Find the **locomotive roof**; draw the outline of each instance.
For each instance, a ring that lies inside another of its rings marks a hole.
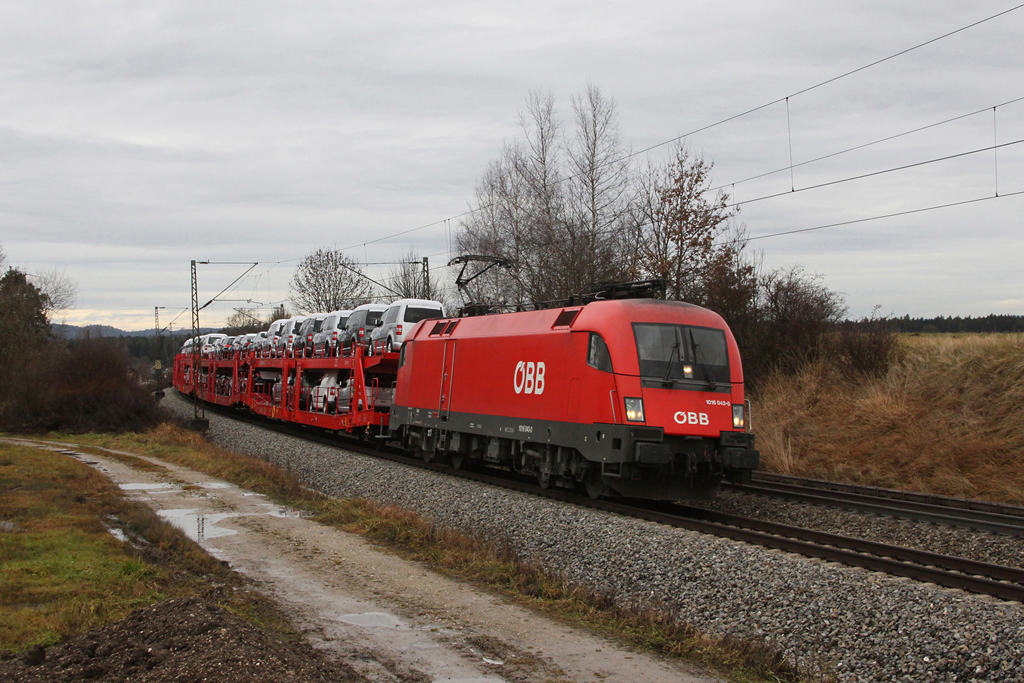
[[[533,334],[552,329],[562,311],[580,311],[567,328],[576,331],[602,331],[597,328],[612,324],[642,322],[686,324],[706,327],[725,328],[726,324],[720,315],[702,307],[685,302],[650,299],[624,299],[593,302],[580,306],[559,307],[548,309],[457,318],[459,323],[451,337],[506,336]],[[562,326],[554,329],[566,329]]]
[[[550,333],[561,334],[573,332],[596,332],[606,340],[616,371],[634,375],[639,373],[632,323],[664,323],[723,329],[727,337],[734,382],[742,382],[739,354],[734,338],[723,318],[717,313],[693,304],[683,302],[652,299],[623,299],[592,302],[586,305],[461,318],[443,319],[447,321],[458,320],[458,325],[443,339],[502,338]],[[430,334],[440,320],[426,320],[410,338],[418,340],[439,338]],[[578,315],[567,325],[555,326],[563,311],[578,311]]]

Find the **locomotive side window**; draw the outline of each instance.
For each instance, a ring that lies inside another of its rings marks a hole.
[[[728,383],[730,379],[728,352],[724,331],[719,329],[683,326],[674,324],[634,323],[633,327],[636,340],[641,377],[665,381],[690,380],[707,383]]]
[[[609,372],[613,372],[610,356],[606,343],[600,335],[596,333],[590,333],[587,356],[587,362],[590,366],[602,371]]]
[[[399,356],[398,367],[403,367],[405,363],[408,350],[411,346],[413,342],[409,341],[402,344]]]

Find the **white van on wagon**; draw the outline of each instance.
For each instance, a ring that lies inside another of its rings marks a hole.
[[[211,333],[200,337],[201,349],[202,358],[215,358],[221,342],[228,336],[220,333]]]
[[[443,304],[437,301],[416,299],[402,299],[394,302],[389,306],[382,317],[381,322],[373,331],[371,335],[371,348],[373,353],[388,353],[398,350],[406,336],[417,323],[425,319],[446,318]]]
[[[277,319],[269,327],[266,334],[265,342],[262,346],[263,350],[263,357],[276,357],[275,352],[277,341],[281,333],[281,329],[289,319]]]

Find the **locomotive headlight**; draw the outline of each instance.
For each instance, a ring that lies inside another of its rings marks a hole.
[[[733,428],[740,429],[744,428],[745,424],[744,405],[732,405],[733,417]]]
[[[645,422],[643,404],[642,398],[625,398],[626,420],[632,422]]]
[[[683,368],[684,373],[684,377],[688,379],[692,379],[693,375],[693,367],[690,365],[684,365]]]

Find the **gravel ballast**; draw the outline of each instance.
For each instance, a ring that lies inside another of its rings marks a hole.
[[[840,681],[1024,681],[1024,606],[802,557],[705,535],[547,500],[316,444],[208,413],[211,426],[208,436],[217,444],[291,470],[311,487],[336,497],[360,497],[413,510],[437,524],[506,543],[524,558],[532,558],[549,570],[630,603],[660,603],[684,621],[712,634],[762,638],[775,644],[803,666],[812,661],[835,670]],[[164,405],[191,418],[192,409],[175,394],[169,394]]]
[[[889,544],[907,547],[995,564],[1024,568],[1024,538],[927,523],[908,519],[882,516],[841,509],[801,503],[763,495],[724,491],[711,503],[690,503],[709,510],[766,520]]]

